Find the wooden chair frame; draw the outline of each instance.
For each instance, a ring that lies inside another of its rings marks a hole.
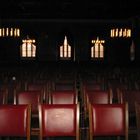
[[[79,123],[80,121],[80,113],[79,104],[74,104],[72,105],[76,106],[76,111],[77,109],[76,114],[76,140],[80,140],[80,131],[79,133],[80,129]],[[42,118],[42,112],[43,114],[42,108],[43,104],[42,104],[40,104],[39,107],[39,118],[40,132],[40,140],[43,140],[43,134],[44,136],[43,131],[43,126],[42,121],[43,123]],[[64,107],[66,106],[61,104],[60,106],[64,106]],[[54,107],[58,105],[53,105]],[[44,104],[45,105],[47,106],[47,104]],[[48,106],[50,105],[49,103]]]

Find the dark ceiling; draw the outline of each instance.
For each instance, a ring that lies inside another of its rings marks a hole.
[[[33,18],[48,19],[126,19],[138,16],[140,15],[140,6],[136,0],[111,0],[113,1],[107,0],[80,0],[82,1],[74,0],[2,0],[0,6],[0,18],[3,19],[29,19]]]

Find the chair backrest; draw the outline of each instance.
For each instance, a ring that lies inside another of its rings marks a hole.
[[[26,90],[30,91],[35,90],[44,90],[45,87],[44,84],[40,83],[26,83],[27,85],[26,86]]]
[[[90,103],[105,104],[111,104],[112,103],[113,95],[112,97],[112,92],[108,91],[100,90],[96,91],[98,90],[92,90],[90,91],[86,91],[85,95],[86,93],[87,104]]]
[[[103,90],[103,88],[101,84],[102,83],[88,83],[84,84],[85,91],[86,90]]]
[[[76,140],[79,140],[79,113],[79,104],[61,104],[57,105],[47,104],[43,104],[39,105],[39,115],[40,133],[40,140],[42,140],[44,136],[45,137],[50,137],[65,136],[76,137]]]
[[[48,91],[48,84],[42,83],[26,83],[26,85],[25,89],[28,91],[40,91],[38,90],[42,91],[43,95],[43,99],[45,100],[45,99],[47,95],[46,95]]]
[[[90,104],[89,107],[89,126],[90,140],[94,139],[94,137],[99,136],[124,136],[125,138],[125,140],[128,140],[128,105],[126,104]]]
[[[54,81],[52,90],[56,91],[57,90],[76,90],[76,87],[75,82],[65,82],[59,81],[61,82],[55,82]]]
[[[0,137],[27,137],[27,140],[30,140],[30,123],[31,109],[29,105],[0,105]]]
[[[42,97],[43,99],[42,94],[42,92],[40,91],[25,91],[17,93],[14,95],[14,104],[31,104],[32,112],[33,116],[34,114],[38,114],[38,104],[43,102],[42,99],[43,101]]]
[[[127,85],[123,83],[122,83],[119,81],[113,80],[115,81],[109,81],[108,85],[108,89],[112,90],[113,96],[113,102],[118,103],[119,103],[120,99],[119,98],[119,91],[122,90],[126,90],[127,89]]]
[[[129,107],[129,132],[132,134],[136,134],[137,132],[136,125],[137,127],[136,117],[135,102],[140,102],[140,90],[121,90],[119,94],[120,94],[120,103],[124,103],[127,102]]]
[[[135,114],[135,102],[140,102],[140,90],[121,90],[120,93],[120,103],[128,102],[129,107],[129,111],[131,114]]]
[[[86,118],[89,116],[87,115],[89,111],[88,109],[90,108],[88,108],[89,104],[112,104],[112,98],[113,100],[112,92],[108,91],[110,90],[103,91],[105,90],[87,90],[89,91],[85,90],[84,95],[84,111],[85,109],[84,114],[85,118]]]
[[[136,114],[136,118],[137,132],[137,140],[140,140],[140,102],[135,102],[135,106]]]
[[[60,90],[62,91],[58,90],[60,91],[53,91],[50,93],[49,102],[51,104],[77,104],[78,100],[78,96],[76,91],[66,90],[68,91]]]
[[[0,105],[3,104],[7,104],[8,100],[8,91],[6,90],[0,90]]]

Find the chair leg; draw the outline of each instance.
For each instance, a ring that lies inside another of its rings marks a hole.
[[[140,134],[138,132],[137,135],[137,140],[140,140]]]
[[[121,140],[120,136],[117,136],[117,140]]]

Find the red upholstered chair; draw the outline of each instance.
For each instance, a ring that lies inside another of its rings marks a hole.
[[[84,83],[84,86],[85,90],[103,90],[103,84],[101,83]]]
[[[52,84],[52,89],[50,89],[55,91],[58,90],[76,90],[76,82],[74,81],[62,81],[64,80],[60,81],[54,82]]]
[[[30,140],[30,115],[31,115],[30,111],[31,109],[29,105],[0,105],[0,137],[25,137],[28,139],[26,140]]]
[[[42,93],[41,91],[25,91],[17,93],[16,93],[14,97],[14,103],[17,104],[30,104],[31,106],[32,111],[30,112],[32,113],[31,116],[32,120],[31,127],[31,134],[34,135],[38,135],[39,131],[39,127],[38,112],[38,104],[43,103],[43,99],[41,98],[43,98]]]
[[[135,107],[135,102],[140,102],[140,90],[120,90],[120,103],[124,103],[127,102],[129,107],[129,133],[131,134],[135,134],[137,133],[136,122],[136,115],[135,110],[136,112]]]
[[[85,88],[84,87],[83,92],[84,104],[86,104],[87,100],[91,102],[96,103],[112,103],[113,97],[113,95],[112,90],[108,89],[110,90],[101,90],[103,89],[97,90],[88,90]],[[88,100],[89,96],[88,98],[89,95],[91,99],[89,100]],[[102,94],[103,95],[99,96],[98,95]]]
[[[130,115],[135,115],[135,102],[140,102],[140,90],[120,90],[120,103],[128,102],[129,107],[129,111]]]
[[[125,137],[125,140],[128,140],[128,105],[126,104],[93,104],[91,105],[90,103],[89,108],[89,136],[90,140],[92,140],[96,137],[107,137],[107,136],[111,137],[120,136]]]
[[[43,96],[43,100],[45,100],[45,98],[49,97],[47,96],[49,88],[48,90],[48,84],[40,83],[26,83],[25,87],[26,85],[25,89],[28,91],[39,91],[40,90],[42,92]]]
[[[48,104],[41,104],[43,105],[39,105],[39,115],[40,133],[40,140],[44,139],[42,138],[57,137],[74,137],[77,139],[75,140],[79,140],[79,104],[54,104],[56,105]]]
[[[89,91],[85,91],[86,98],[87,102],[87,104],[90,103],[105,104],[111,104],[112,103],[113,95],[112,97],[112,92],[108,91],[100,90],[93,90]]]
[[[113,101],[114,103],[118,103],[119,101],[118,95],[120,90],[125,90],[129,87],[128,86],[125,82],[125,84],[120,82],[120,80],[109,80],[108,83],[108,89],[111,89],[113,94]]]
[[[84,107],[84,111],[83,115],[84,121],[83,120],[84,124],[83,123],[84,127],[84,128],[88,128],[88,123],[89,117],[88,119],[89,115],[89,104],[112,104],[112,98],[113,100],[112,93],[113,92],[111,92],[107,90],[108,91],[100,90],[87,90],[89,91],[85,91],[85,98]]]
[[[83,104],[85,104],[85,98],[86,100],[85,94],[86,92],[91,91],[98,91],[99,89],[99,91],[103,90],[103,87],[101,83],[97,83],[96,81],[89,81],[91,80],[87,81],[81,82],[80,87],[81,99],[82,97],[81,101],[82,99]]]
[[[17,93],[14,95],[14,104],[31,104],[32,112],[32,117],[37,117],[38,115],[38,104],[43,102],[42,96],[42,92],[40,91],[25,91]]]
[[[32,83],[28,83],[26,89],[31,91],[32,90],[44,90],[44,88],[45,88],[43,84]]]
[[[85,106],[84,110],[85,114],[85,118],[89,117],[88,116],[87,113],[88,115],[88,107],[90,103],[93,104],[112,104],[112,98],[113,100],[112,91],[111,93],[108,89],[107,91],[101,90],[87,90],[89,91],[85,91],[85,99],[84,106],[85,104],[84,108]]]
[[[78,96],[76,91],[66,90],[67,91],[61,90],[62,91],[58,90],[60,91],[53,91],[50,93],[49,102],[51,104],[77,104],[78,102]]]

